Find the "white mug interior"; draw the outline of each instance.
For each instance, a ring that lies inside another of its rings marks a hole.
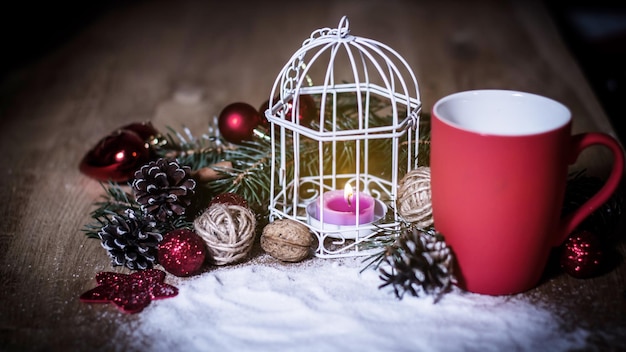
[[[449,95],[437,101],[433,108],[434,118],[438,118],[445,123],[460,129],[487,135],[516,136],[538,134],[558,129],[569,123],[571,119],[571,112],[566,106],[550,98],[530,93],[509,90],[491,89],[465,91]]]

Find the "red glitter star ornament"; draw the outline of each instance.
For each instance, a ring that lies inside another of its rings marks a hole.
[[[113,303],[125,313],[137,313],[143,310],[153,300],[162,299],[176,296],[178,293],[178,288],[163,282],[166,276],[165,272],[157,269],[149,269],[133,273],[129,275],[112,272],[101,272],[96,275],[97,286],[81,295],[80,300],[86,303]]]

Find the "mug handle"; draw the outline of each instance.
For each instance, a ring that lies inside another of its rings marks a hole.
[[[555,246],[561,245],[580,223],[607,201],[617,189],[620,183],[624,169],[624,154],[617,140],[607,134],[594,132],[588,132],[579,134],[572,136],[571,154],[569,164],[573,164],[583,150],[594,145],[601,145],[609,148],[613,156],[613,166],[608,178],[602,188],[572,213],[561,219],[560,228]]]

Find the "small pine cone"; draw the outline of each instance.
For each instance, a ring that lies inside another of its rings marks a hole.
[[[114,266],[125,266],[130,269],[135,270],[142,270],[152,268],[157,259],[158,244],[163,239],[162,235],[155,230],[155,223],[135,214],[131,209],[127,209],[124,215],[113,215],[109,223],[104,226],[98,234],[101,240],[101,244],[108,252]]]
[[[192,170],[187,166],[182,166],[175,161],[162,158],[151,162],[143,166],[135,173],[135,177],[132,186],[137,201],[145,213],[154,217],[161,222],[174,215],[183,215],[186,209],[191,203],[196,183],[190,176]]]
[[[389,272],[380,267],[380,277],[384,282],[379,288],[392,285],[396,295],[400,300],[407,291],[414,296],[418,296],[420,291],[430,294],[436,294],[438,299],[442,294],[450,290],[452,284],[456,282],[452,273],[453,257],[449,247],[445,243],[442,236],[436,233],[428,232],[412,227],[402,232],[394,245],[388,247],[385,256],[385,262],[392,268]]]

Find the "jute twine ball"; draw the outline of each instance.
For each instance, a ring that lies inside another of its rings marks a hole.
[[[194,220],[194,227],[196,232],[206,243],[210,259],[217,265],[225,265],[239,262],[246,258],[253,246],[255,237],[256,225],[256,219],[253,212],[245,206],[217,203],[212,205],[201,215]]]
[[[430,167],[419,167],[408,172],[400,181],[398,188],[398,213],[407,221],[419,227],[427,227],[433,224],[430,181]]]
[[[309,230],[306,226],[296,221],[289,219],[277,219],[265,226],[260,241],[262,249],[273,257],[282,261],[289,262],[298,262],[308,257],[310,253],[310,248],[313,242],[313,239]]]

